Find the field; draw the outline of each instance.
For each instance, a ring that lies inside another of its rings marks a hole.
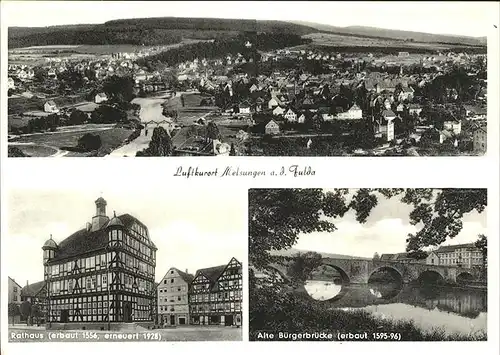
[[[312,33],[302,37],[312,39],[312,44],[296,47],[296,48],[313,45],[312,46],[338,47],[342,49],[352,47],[371,47],[396,51],[399,50],[406,50],[410,52],[425,52],[452,49],[453,48],[457,48],[457,45],[440,43],[418,42],[407,41],[391,39],[374,38],[370,38],[324,33]],[[472,46],[463,46],[467,48],[478,50],[482,49],[486,53],[486,46],[482,47]]]
[[[9,145],[17,147],[26,154],[31,156],[44,157],[52,156],[56,154],[59,156],[87,156],[89,153],[69,152],[60,149],[63,147],[73,147],[77,145],[78,139],[86,133],[98,134],[101,137],[102,145],[97,154],[99,156],[104,156],[120,145],[132,134],[133,130],[122,128],[116,128],[112,125],[99,125],[89,124],[80,126],[66,127],[55,132],[40,133],[22,136],[14,142],[9,142]]]
[[[8,110],[9,114],[18,114],[31,111],[43,111],[45,102],[49,100],[54,101],[59,108],[87,103],[83,94],[78,95],[71,95],[55,97],[44,99],[39,98],[35,96],[31,98],[19,97],[21,96],[8,98]]]
[[[70,57],[73,59],[84,58],[103,55],[108,55],[112,53],[132,53],[155,48],[163,51],[189,44],[205,41],[200,39],[191,39],[187,38],[178,43],[168,45],[148,46],[144,46],[128,44],[104,45],[62,45],[34,46],[21,48],[11,49],[8,52],[9,64],[27,64],[34,65],[43,63],[46,57]]]

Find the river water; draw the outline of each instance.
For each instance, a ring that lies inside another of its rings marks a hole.
[[[365,310],[382,319],[402,320],[413,321],[417,327],[429,331],[434,328],[441,328],[450,334],[457,333],[468,334],[478,331],[487,331],[487,303],[486,290],[432,285],[427,286],[413,285],[403,285],[396,283],[371,283],[363,285],[351,285],[343,286],[327,281],[306,281],[305,288],[306,292],[314,299],[325,302],[333,308],[338,308],[346,310]]]
[[[170,119],[162,115],[162,105],[165,101],[167,97],[152,97],[150,98],[136,98],[131,102],[138,104],[141,108],[139,114],[140,121],[144,123],[152,121],[159,122],[165,120],[169,121]],[[137,152],[147,148],[149,144],[155,124],[150,124],[148,127],[142,130],[140,136],[126,145],[122,146],[110,153],[110,156],[118,156],[122,157],[124,156],[135,157]]]

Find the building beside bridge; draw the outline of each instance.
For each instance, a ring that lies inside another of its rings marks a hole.
[[[438,265],[455,266],[465,268],[482,267],[484,264],[481,250],[476,247],[474,243],[468,243],[466,244],[444,246],[440,246],[437,250],[431,252],[426,259],[426,264],[431,265]]]
[[[154,302],[156,296],[154,280],[157,248],[150,238],[148,228],[132,215],[125,214],[109,218],[106,213],[106,202],[102,197],[95,200],[96,212],[91,223],[58,243],[51,236],[43,246],[44,279],[47,289],[47,321],[50,327],[57,328],[59,323],[80,323],[88,329],[96,328],[100,329],[105,328],[105,323],[114,324],[122,322],[153,322]]]

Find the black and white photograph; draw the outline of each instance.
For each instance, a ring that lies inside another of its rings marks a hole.
[[[127,194],[117,190],[22,190],[9,190],[9,220],[5,246],[9,251],[7,260],[8,284],[9,342],[44,341],[242,341],[243,259],[245,255],[245,236],[244,203],[240,211],[229,198],[208,210],[203,203],[191,203],[194,194],[201,199],[214,200],[215,193],[196,190],[190,191],[168,192],[168,204],[166,194],[146,195],[135,193]]]
[[[484,341],[488,338],[487,276],[488,264],[487,189],[417,189],[383,188],[338,189],[249,189],[249,328],[251,341]]]
[[[96,1],[72,2],[15,1],[3,7],[8,38],[8,70],[1,75],[8,84],[8,157],[262,156],[474,156],[486,154],[487,146],[487,26],[484,21],[485,15],[474,3],[427,2],[412,6],[404,2],[213,2],[209,5],[191,2],[160,2]]]

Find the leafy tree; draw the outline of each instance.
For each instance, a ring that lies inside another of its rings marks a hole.
[[[101,146],[102,145],[101,138],[99,135],[95,135],[91,133],[87,133],[81,137],[78,141],[78,147],[88,152],[91,151],[98,150]]]
[[[315,269],[321,265],[322,256],[316,252],[308,252],[304,253],[300,253],[295,257],[293,261],[290,265],[287,272],[293,282],[303,282],[311,278],[311,274]]]
[[[32,306],[30,302],[26,301],[25,300],[22,304],[21,302],[20,311],[21,315],[26,318],[26,323],[28,326],[30,322],[30,318],[32,310]]]
[[[480,234],[477,241],[475,242],[475,246],[481,250],[483,262],[483,275],[484,279],[487,279],[486,274],[487,276],[487,236],[482,234]]]
[[[206,140],[209,141],[217,140],[221,140],[221,134],[218,127],[215,122],[211,121],[209,123],[208,121],[206,132]]]
[[[410,258],[418,260],[421,260],[427,258],[428,254],[428,253],[422,250],[418,250],[410,252],[409,252],[407,256]]]
[[[86,122],[88,118],[87,114],[79,110],[76,109],[72,111],[69,117],[68,122],[71,125],[80,125]]]
[[[106,105],[101,105],[96,109],[92,112],[90,120],[93,123],[114,123],[123,122],[127,120],[127,116],[126,112],[118,108],[112,106]]]
[[[28,157],[30,156],[22,152],[19,148],[11,146],[8,146],[8,157]]]
[[[129,102],[135,97],[134,92],[134,81],[132,77],[126,76],[109,76],[103,84],[103,90],[110,99],[110,101],[119,103],[124,102]]]
[[[354,210],[357,222],[365,223],[371,212],[378,203],[380,197],[387,198],[399,197],[401,202],[413,206],[409,216],[410,224],[415,225],[422,223],[422,227],[417,233],[407,235],[407,252],[418,251],[425,247],[439,245],[448,239],[454,238],[462,229],[462,219],[464,214],[474,211],[482,214],[487,204],[487,194],[485,189],[360,189],[350,196],[347,189],[337,189],[333,191],[325,192],[321,189],[250,189],[249,194],[249,260],[256,268],[265,265],[274,260],[268,251],[290,248],[295,244],[300,233],[308,234],[316,231],[325,232],[333,232],[336,228],[330,218],[341,217],[349,210]]]
[[[168,133],[164,128],[160,126],[161,127],[155,127],[153,131],[152,137],[148,148],[143,151],[136,154],[136,156],[168,156],[172,155],[173,151],[173,147],[170,135]]]
[[[15,317],[20,315],[21,314],[20,312],[19,305],[15,303],[9,303],[8,306],[8,316],[12,318],[12,325],[14,325],[15,321]]]
[[[47,71],[47,70],[41,67],[35,67],[33,68],[34,74],[34,81],[39,83],[43,83],[48,78]]]
[[[376,252],[375,251],[373,258],[373,260],[379,260],[380,258],[379,254]]]
[[[43,316],[43,314],[40,308],[37,304],[35,304],[32,306],[32,310],[31,314],[33,318],[35,318],[37,324],[41,323],[40,322],[40,318],[44,317]]]

